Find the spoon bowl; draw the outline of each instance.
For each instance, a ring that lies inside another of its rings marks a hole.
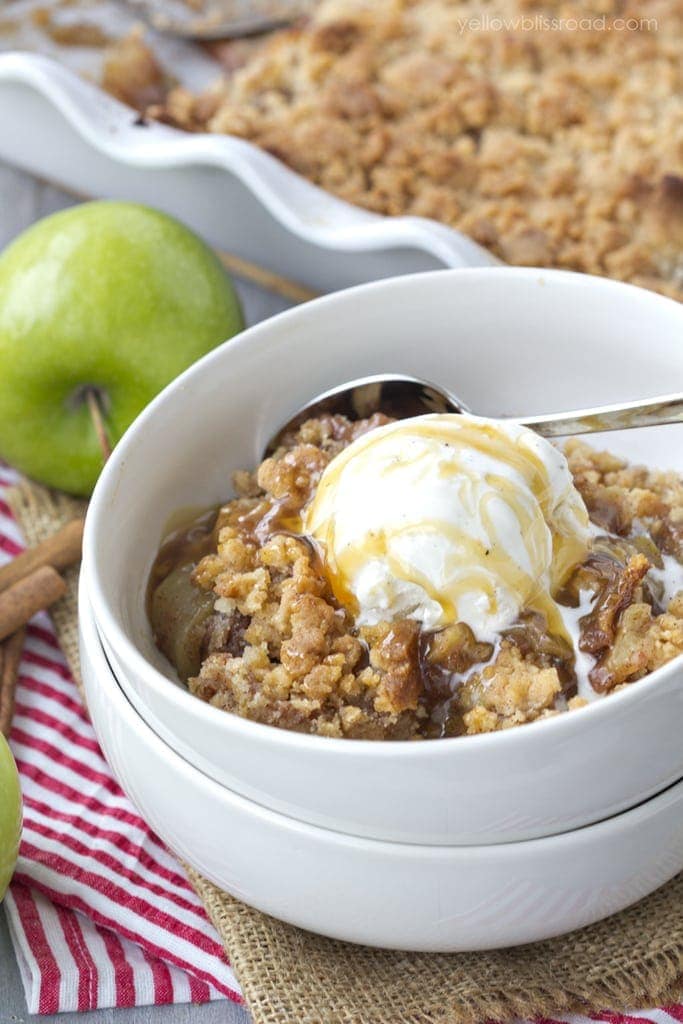
[[[365,419],[378,412],[399,419],[431,413],[458,413],[470,411],[465,403],[449,391],[418,377],[396,374],[383,374],[363,377],[337,386],[324,392],[300,408],[269,440],[264,451],[265,456],[272,455],[286,435],[295,430],[308,419],[325,415],[343,415],[352,420]]]
[[[161,33],[183,39],[208,42],[254,35],[280,28],[310,13],[313,0],[208,0],[190,5],[182,0],[126,0],[127,4],[154,29]]]

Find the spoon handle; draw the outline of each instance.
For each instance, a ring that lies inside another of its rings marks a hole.
[[[541,415],[521,418],[518,422],[530,428],[545,437],[556,437],[667,424],[683,422],[683,394],[677,393],[644,401],[620,403],[550,415]]]

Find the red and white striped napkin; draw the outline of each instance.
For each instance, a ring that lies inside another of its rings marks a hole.
[[[241,1002],[239,987],[216,932],[178,862],[148,828],[118,786],[104,760],[48,616],[43,613],[30,624],[21,665],[15,717],[10,742],[19,769],[24,801],[24,826],[19,863],[5,906],[30,1013],[54,1014],[61,1011],[180,1002],[203,1002],[224,997]],[[0,559],[12,557],[22,549],[22,538],[4,498],[4,490],[17,480],[12,471],[0,467]]]
[[[241,1003],[240,989],[216,934],[178,862],[148,828],[117,785],[101,753],[67,665],[59,649],[49,618],[43,613],[30,625],[23,658],[11,744],[19,768],[24,799],[24,829],[19,862],[5,905],[30,1013],[53,1014],[61,1011],[228,999]],[[683,1024],[683,1004],[628,1015],[604,1013],[592,1017],[564,1016],[534,1024]],[[0,562],[20,552],[23,542],[3,494],[17,477],[0,464]]]

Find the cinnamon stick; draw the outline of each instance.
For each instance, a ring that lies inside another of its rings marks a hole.
[[[67,587],[65,581],[52,566],[45,565],[35,570],[0,594],[0,642],[25,625],[35,613],[48,607],[65,594]]]
[[[42,566],[51,566],[58,570],[64,569],[79,560],[81,552],[84,521],[79,518],[68,523],[54,534],[33,548],[27,550],[0,568],[0,593]]]
[[[4,642],[0,647],[0,733],[9,739],[14,712],[17,682],[20,661],[25,638],[25,629],[21,628]]]

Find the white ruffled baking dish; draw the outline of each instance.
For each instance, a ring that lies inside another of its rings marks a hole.
[[[252,144],[233,137],[189,134],[158,123],[141,125],[136,113],[52,58],[30,53],[0,53],[0,158],[80,195],[125,198],[150,203],[181,218],[217,247],[322,292],[384,277],[436,268],[491,265],[498,260],[464,235],[432,220],[414,217],[383,217],[348,204],[319,189]]]

